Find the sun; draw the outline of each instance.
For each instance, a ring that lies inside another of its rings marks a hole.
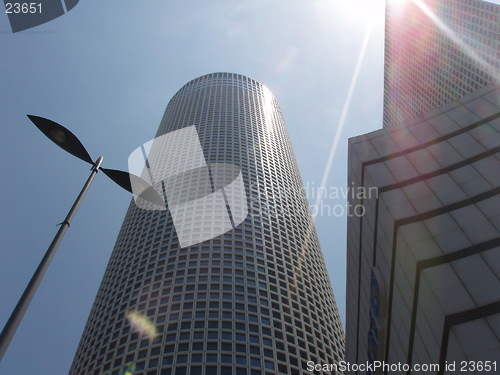
[[[316,0],[312,2],[316,12],[318,19],[328,22],[345,23],[356,27],[360,26],[362,28],[369,24],[380,24],[384,22],[385,16],[385,5],[387,1],[411,1],[409,0]]]
[[[384,12],[386,0],[362,0],[348,1],[344,0],[342,3],[343,4],[342,8],[348,13],[356,17],[358,17],[366,21],[370,21],[374,22],[379,20],[383,20],[385,11]]]

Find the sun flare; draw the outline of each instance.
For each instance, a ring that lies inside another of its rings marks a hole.
[[[361,18],[372,21],[372,22],[383,19],[386,0],[358,0],[353,2],[345,1],[343,3],[347,11],[355,14]]]
[[[351,22],[354,20],[365,22],[369,21],[373,22],[378,21],[382,21],[384,18],[385,0],[362,0],[352,1],[318,0],[314,3],[319,17],[325,17],[328,19],[334,19],[351,20]]]

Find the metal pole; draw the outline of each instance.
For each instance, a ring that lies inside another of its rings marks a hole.
[[[11,340],[15,333],[17,328],[21,321],[43,277],[45,272],[54,256],[57,249],[77,210],[91,183],[98,171],[104,157],[100,156],[95,163],[91,173],[85,184],[63,222],[61,223],[58,231],[39,265],[20,299],[0,335],[0,362],[4,354],[8,347]]]

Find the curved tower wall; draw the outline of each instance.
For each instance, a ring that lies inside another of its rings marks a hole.
[[[181,247],[170,210],[142,210],[131,202],[76,354],[70,374],[122,374],[126,372],[149,375],[186,374],[238,374],[253,375],[276,374],[309,374],[306,362],[335,363],[343,359],[344,337],[338,312],[295,159],[279,106],[270,91],[263,85],[242,75],[227,73],[214,73],[197,78],[183,86],[169,102],[156,137],[194,125],[208,165],[224,163],[236,166],[243,178],[248,214],[240,224],[233,220],[234,228],[218,236],[187,247]],[[144,332],[145,316],[158,333],[152,339]],[[192,231],[201,225],[193,215]],[[213,177],[212,186],[217,185],[217,177]],[[143,332],[136,330],[142,324]],[[217,213],[212,219],[217,222]]]

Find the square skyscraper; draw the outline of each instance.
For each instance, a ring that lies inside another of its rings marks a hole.
[[[478,374],[497,373],[500,354],[500,127],[500,6],[481,0],[409,0],[387,1],[384,106],[384,129],[349,139],[349,184],[357,188],[378,188],[377,196],[350,199],[350,204],[360,204],[366,209],[364,217],[349,217],[348,222],[346,358],[350,363],[362,363],[368,366],[348,374],[456,374],[466,371]]]

